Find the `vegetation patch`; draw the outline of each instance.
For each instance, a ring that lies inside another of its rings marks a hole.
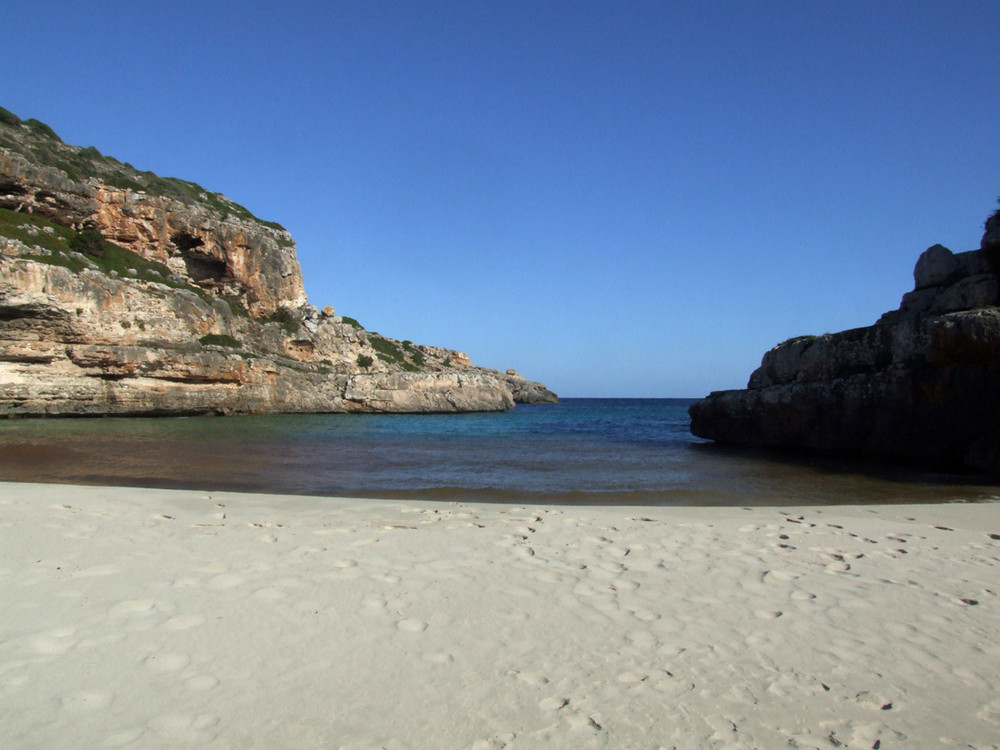
[[[370,344],[380,358],[391,363],[402,363],[406,358],[401,350],[395,343],[376,334],[369,335]]]
[[[58,135],[46,124],[34,118],[31,118],[21,123],[34,133],[48,139],[63,143]]]
[[[403,340],[402,345],[409,357],[415,365],[421,367],[425,365],[425,358],[423,352],[416,348],[410,340]]]
[[[104,253],[104,241],[103,237],[99,231],[93,228],[85,228],[70,239],[69,244],[69,248],[73,251],[99,258],[103,257]]]
[[[414,372],[419,371],[418,367],[407,359],[406,355],[402,347],[394,341],[385,338],[377,334],[373,333],[369,335],[369,342],[379,358],[388,363],[397,365],[406,371]]]
[[[242,344],[232,336],[224,334],[208,334],[199,338],[200,343],[205,346],[212,345],[238,349],[242,347]]]
[[[232,314],[235,316],[250,318],[250,314],[243,301],[238,297],[230,295],[219,295],[218,298],[226,302]]]
[[[12,126],[20,125],[21,121],[19,117],[11,112],[0,106],[0,123]]]
[[[172,273],[164,264],[148,260],[139,255],[116,244],[102,238],[103,251],[100,257],[94,260],[100,269],[106,273],[114,272],[121,276],[126,276],[152,282],[165,283],[171,286],[182,288],[192,288],[185,284],[179,284],[170,280]]]
[[[356,328],[364,330],[362,325],[355,319],[347,316],[341,316],[341,319],[344,324],[350,325]]]
[[[801,343],[806,343],[810,344],[815,342],[819,337],[815,335],[802,335],[793,337],[792,337],[782,342],[778,346],[783,346]]]
[[[374,359],[367,355],[359,354],[356,361],[359,367],[363,369],[367,369],[371,367],[374,363]]]
[[[292,335],[298,332],[301,322],[294,312],[286,308],[279,308],[267,318],[268,321],[280,324],[287,334]]]
[[[38,215],[20,213],[8,209],[0,208],[0,236],[8,237],[19,241],[29,246],[37,246],[55,252],[64,252],[69,250],[69,242],[76,234],[73,230],[54,223]]]

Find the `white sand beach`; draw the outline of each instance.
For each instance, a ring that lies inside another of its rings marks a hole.
[[[997,748],[1000,740],[1000,504],[778,508],[648,508],[479,505],[0,483],[0,747],[5,748],[417,748]]]

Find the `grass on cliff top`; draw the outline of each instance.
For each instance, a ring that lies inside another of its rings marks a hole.
[[[12,112],[0,107],[0,145],[22,155],[33,162],[58,169],[75,182],[82,182],[92,177],[112,187],[175,199],[183,203],[201,205],[224,219],[231,216],[258,223],[279,231],[285,231],[284,227],[276,222],[261,220],[246,208],[221,194],[207,190],[196,183],[172,177],[161,177],[150,171],[140,171],[128,163],[122,163],[113,157],[104,155],[94,146],[83,148],[65,144],[51,127],[35,119],[22,120]],[[280,238],[279,245],[290,246],[291,240]]]
[[[369,333],[369,343],[375,351],[377,356],[384,361],[391,364],[396,364],[406,371],[416,372],[419,368],[408,360],[404,351],[396,342],[385,338],[376,333]]]

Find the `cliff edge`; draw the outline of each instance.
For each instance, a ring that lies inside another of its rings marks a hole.
[[[474,366],[462,352],[383,337],[327,306],[320,310],[308,304],[293,239],[280,224],[260,220],[242,206],[197,184],[140,171],[92,149],[66,145],[47,125],[0,110],[0,416],[306,412],[438,412],[503,410],[519,404],[557,401],[556,395],[512,370],[502,372]]]
[[[784,342],[766,353],[745,389],[715,392],[690,407],[692,434],[722,443],[755,447],[801,450],[919,463],[928,468],[985,472],[1000,477],[1000,248],[1000,210],[987,219],[980,249],[956,254],[938,244],[922,253],[914,270],[915,289],[905,295],[899,308],[883,315],[874,325],[833,334],[801,337]]]

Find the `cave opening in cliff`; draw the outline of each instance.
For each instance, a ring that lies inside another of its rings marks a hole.
[[[183,258],[188,275],[195,283],[202,284],[214,282],[224,282],[230,278],[225,262],[206,255],[194,254],[184,254]]]
[[[224,260],[219,259],[200,249],[204,247],[205,243],[203,239],[187,232],[177,232],[171,236],[171,241],[178,249],[185,264],[188,276],[196,283],[201,284],[217,282],[223,282],[230,278],[227,266]]]
[[[203,239],[187,232],[180,231],[173,234],[170,239],[173,244],[179,249],[181,253],[185,255],[191,250],[195,248],[201,247],[205,244]]]

